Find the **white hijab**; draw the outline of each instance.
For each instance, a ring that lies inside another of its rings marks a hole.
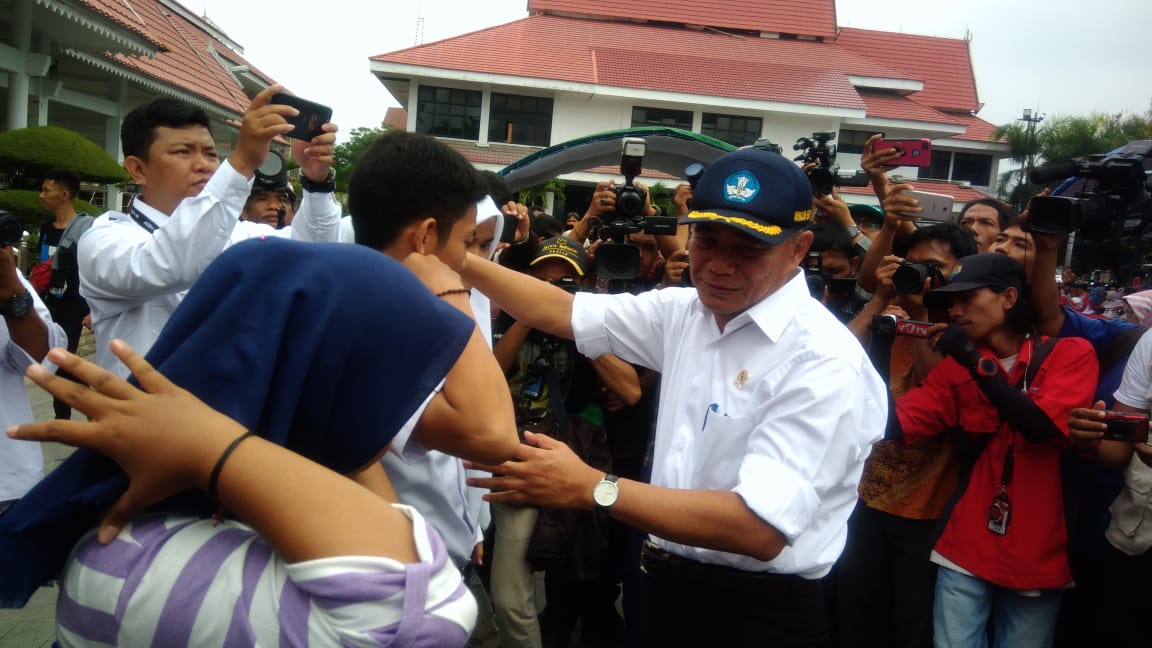
[[[492,344],[491,313],[490,299],[477,290],[473,289],[470,300],[475,320],[485,340],[491,349]],[[502,229],[504,216],[490,195],[486,196],[477,202],[476,222],[478,226],[493,218],[496,220],[495,227],[495,234],[498,238]],[[495,256],[498,241],[493,241],[489,254],[489,261]]]

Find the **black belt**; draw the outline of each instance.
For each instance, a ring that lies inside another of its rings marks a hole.
[[[641,569],[654,584],[674,586],[687,586],[706,591],[724,591],[786,597],[809,595],[818,595],[821,591],[820,581],[805,579],[797,575],[747,571],[724,566],[707,564],[685,558],[667,552],[645,539],[641,556]]]

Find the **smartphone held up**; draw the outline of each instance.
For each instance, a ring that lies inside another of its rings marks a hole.
[[[291,117],[285,117],[286,121],[294,126],[293,130],[285,135],[291,138],[308,141],[323,133],[322,125],[331,121],[332,115],[332,109],[327,106],[282,92],[273,95],[270,100],[270,104],[290,106],[298,110],[298,115]]]

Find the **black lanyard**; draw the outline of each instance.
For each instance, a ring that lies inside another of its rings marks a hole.
[[[129,216],[150,234],[154,233],[160,226],[150,219],[133,204],[130,208]]]

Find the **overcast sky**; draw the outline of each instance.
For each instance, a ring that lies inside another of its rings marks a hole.
[[[979,95],[984,107],[979,116],[998,125],[1018,118],[1026,106],[1048,115],[1127,112],[1144,113],[1152,101],[1152,71],[1147,52],[1147,28],[1152,22],[1152,1],[1146,0],[836,0],[839,25],[958,38],[970,33],[972,57]],[[422,17],[424,44],[526,17],[527,0],[412,0],[405,2],[350,0],[270,3],[233,0],[181,0],[188,9],[207,16],[240,45],[249,61],[299,95],[333,106],[335,120],[346,135],[354,126],[378,127],[388,106],[398,105],[369,71],[368,57],[415,45],[418,17]]]

